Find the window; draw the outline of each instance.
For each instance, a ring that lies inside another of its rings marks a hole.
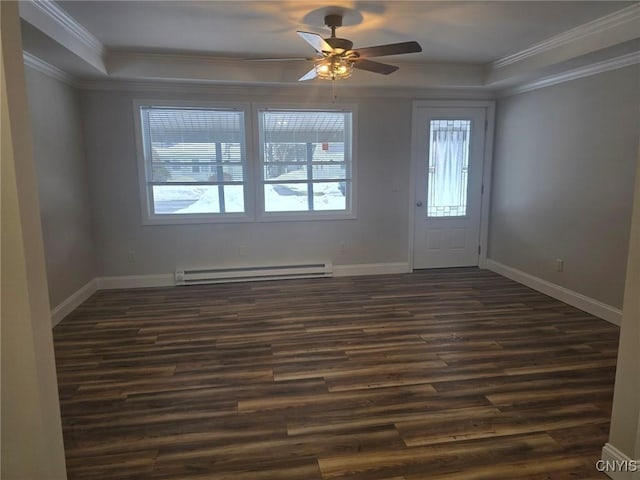
[[[428,185],[427,217],[454,217],[465,216],[467,211],[468,168],[469,160],[469,144],[471,121],[467,120],[431,120],[430,125]]]
[[[352,135],[353,109],[290,109],[250,108],[246,106],[183,102],[134,101],[139,164],[139,177],[144,223],[153,224],[328,219],[353,218],[353,188]]]
[[[138,113],[141,146],[144,163],[144,193],[148,220],[169,220],[182,217],[214,219],[218,217],[240,216],[245,218],[245,184],[246,160],[244,111],[225,108],[204,108],[140,105]]]
[[[262,197],[265,217],[297,212],[300,218],[331,216],[337,217],[350,215],[352,210],[352,143],[351,139],[352,115],[351,111],[309,110],[260,110],[259,115],[260,149],[262,188]]]

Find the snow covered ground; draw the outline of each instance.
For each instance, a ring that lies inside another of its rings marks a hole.
[[[154,199],[156,203],[156,211],[160,211],[159,206],[169,204],[173,202],[193,201],[191,205],[166,213],[173,214],[220,213],[220,204],[217,186],[162,185],[153,187]],[[308,201],[307,188],[305,184],[279,184],[277,185],[265,185],[265,211],[273,212],[308,211]],[[314,183],[314,191],[313,200],[314,210],[344,210],[346,206],[345,197],[339,187],[339,182]],[[229,213],[238,213],[244,211],[244,194],[242,185],[229,185],[224,187],[225,211]]]
[[[155,201],[167,201],[198,200],[209,190],[217,190],[216,187],[197,185],[199,186],[177,185],[176,186],[170,185],[163,185],[159,186],[157,185],[153,187],[153,195]]]

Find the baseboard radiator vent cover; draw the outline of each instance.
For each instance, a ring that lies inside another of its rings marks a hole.
[[[188,285],[266,280],[306,278],[321,278],[333,276],[332,262],[319,263],[290,264],[263,266],[247,266],[210,268],[175,269],[175,285]]]

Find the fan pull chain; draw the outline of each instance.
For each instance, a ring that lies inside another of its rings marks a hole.
[[[337,99],[336,88],[336,83],[335,78],[331,80],[332,84],[332,103],[336,103]]]

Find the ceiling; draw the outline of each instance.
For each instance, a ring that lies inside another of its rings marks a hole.
[[[500,88],[607,59],[640,52],[640,3],[609,1],[560,1],[544,2],[510,1],[349,1],[323,3],[314,1],[75,1],[47,2],[39,0],[21,1],[24,50],[77,79],[165,80],[230,84],[294,84],[311,66],[311,62],[247,62],[245,58],[313,56],[313,49],[295,34],[296,29],[330,35],[323,23],[324,14],[336,13],[344,14],[344,26],[337,31],[338,35],[353,40],[356,48],[381,44],[417,40],[423,48],[422,52],[378,59],[400,66],[400,71],[388,76],[359,71],[348,82],[357,86]]]

